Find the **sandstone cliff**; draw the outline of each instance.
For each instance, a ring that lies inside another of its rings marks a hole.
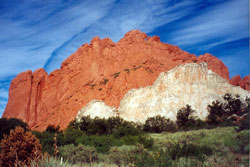
[[[160,42],[160,38],[156,36],[150,37],[138,30],[134,30],[127,33],[119,42],[115,43],[108,38],[100,40],[97,36],[93,38],[90,44],[84,44],[73,54],[62,63],[61,68],[54,71],[48,75],[43,69],[39,69],[33,73],[29,71],[19,74],[16,78],[12,80],[9,92],[9,100],[6,108],[3,117],[13,117],[20,118],[27,122],[32,129],[43,130],[50,124],[58,125],[62,128],[66,127],[70,121],[74,119],[78,111],[93,99],[102,100],[108,105],[118,108],[121,100],[128,91],[133,88],[138,88],[152,85],[161,72],[170,70],[180,64],[198,62],[207,62],[209,68],[227,80],[229,79],[229,73],[227,67],[217,58],[209,54],[202,55],[197,57],[182,50],[175,46]]]
[[[223,94],[229,93],[234,95],[239,94],[244,100],[246,96],[249,96],[249,91],[244,90],[239,87],[230,85],[228,81],[222,78],[217,74],[208,69],[207,63],[196,64],[192,63],[178,66],[167,72],[162,72],[156,80],[153,85],[142,88],[129,90],[121,101],[118,111],[99,102],[97,103],[89,103],[88,105],[78,112],[77,118],[84,116],[90,115],[94,112],[94,108],[100,107],[98,109],[104,112],[98,116],[103,118],[106,110],[109,116],[118,115],[124,119],[129,121],[140,122],[145,122],[148,117],[159,115],[163,116],[172,120],[176,120],[177,111],[188,104],[192,106],[196,111],[195,115],[204,120],[208,115],[207,106],[216,100],[223,100]]]

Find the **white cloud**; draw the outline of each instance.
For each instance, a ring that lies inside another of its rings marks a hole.
[[[192,19],[185,21],[185,24],[183,24],[183,28],[178,29],[175,33],[176,38],[172,41],[178,45],[195,45],[201,43],[205,41],[217,39],[218,40],[213,42],[210,47],[226,42],[232,41],[250,36],[246,27],[248,24],[248,8],[248,2],[240,0],[234,0],[211,8],[210,10]]]

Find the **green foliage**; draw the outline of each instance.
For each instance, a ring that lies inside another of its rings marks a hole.
[[[58,133],[60,129],[60,128],[59,124],[58,126],[50,125],[46,128],[46,130],[44,131],[54,133]]]
[[[169,119],[167,119],[164,117],[157,115],[159,116],[153,117],[148,118],[143,126],[143,130],[149,132],[160,133],[164,131],[171,132],[175,132],[177,131],[177,127],[175,123]]]
[[[196,126],[196,122],[194,116],[191,115],[196,111],[192,109],[190,105],[186,105],[186,107],[184,107],[179,110],[178,109],[177,116],[177,121],[176,121],[179,128],[185,129],[189,127]]]
[[[134,162],[136,167],[161,167],[172,166],[172,161],[167,154],[168,153],[161,149],[154,152],[150,152],[146,151],[146,150],[141,153],[135,157],[135,162]]]
[[[95,147],[99,153],[107,153],[112,146],[132,145],[134,145],[137,143],[145,146],[143,147],[150,148],[153,146],[153,141],[151,138],[144,136],[124,136],[120,138],[116,138],[112,135],[105,135],[99,136],[94,135],[90,136],[82,136],[81,140],[78,140],[78,142],[84,145],[87,145]]]
[[[131,122],[125,121],[119,117],[112,117],[108,119],[104,119],[98,118],[92,119],[88,116],[89,117],[83,117],[80,122],[72,121],[69,125],[67,129],[63,132],[58,131],[59,128],[49,127],[46,131],[42,132],[33,132],[40,140],[43,147],[43,152],[48,152],[51,156],[54,152],[53,147],[54,141],[53,139],[56,132],[57,134],[57,145],[62,146],[72,144],[76,146],[80,144],[87,146],[91,146],[96,148],[97,152],[102,153],[107,153],[112,146],[131,145],[135,145],[133,144],[139,143],[143,145],[147,148],[151,148],[153,145],[153,140],[150,138],[143,135],[143,132],[137,124]]]
[[[119,166],[123,165],[126,166],[133,166],[135,163],[137,159],[137,156],[143,153],[145,150],[143,146],[143,145],[138,144],[135,146],[130,146],[124,145],[120,147],[112,147],[109,151],[109,153],[108,157],[111,163],[113,163]]]
[[[74,146],[73,144],[69,145],[66,145],[62,147],[60,147],[60,151],[59,154],[66,159],[74,164],[79,163],[77,162],[91,163],[97,161],[98,161],[98,155],[95,148],[93,147],[86,146],[79,144],[78,146]]]
[[[249,111],[250,98],[246,97],[245,101],[241,101],[239,95],[234,96],[230,94],[226,94],[223,96],[224,102],[216,101],[212,102],[212,104],[207,106],[208,111],[207,122],[209,125],[213,125],[228,126],[236,125],[240,128],[238,128],[239,132],[240,130],[249,129],[249,118],[245,119],[240,119],[240,122],[237,122],[237,119],[241,116],[248,113]]]
[[[61,164],[61,160],[57,158],[54,157],[44,156],[37,162],[38,161],[32,161],[30,165],[30,167],[60,167],[58,166],[66,167],[70,167],[73,165],[71,164],[70,163],[66,161],[62,162],[62,166]]]
[[[80,141],[84,139],[85,135],[85,133],[78,129],[67,129],[63,132],[65,133],[59,133],[57,139],[57,145],[60,146],[72,144],[77,145],[81,142]]]
[[[54,142],[54,133],[49,132],[47,131],[41,132],[33,131],[32,133],[39,139],[42,146],[42,152],[44,153],[46,152],[50,154],[51,155],[53,154],[54,150],[53,146]]]
[[[218,123],[222,121],[221,117],[225,114],[225,112],[223,108],[223,103],[222,103],[217,100],[214,102],[212,102],[212,105],[208,105],[208,109],[207,107],[209,113],[207,117],[208,123],[211,124],[216,124],[214,125],[220,124]]]
[[[223,97],[226,102],[224,103],[225,107],[226,114],[229,116],[234,114],[239,115],[241,111],[241,107],[242,101],[241,103],[240,97],[239,95],[233,96],[232,95],[227,93],[228,94],[223,95],[225,96]]]
[[[128,135],[138,135],[142,133],[142,131],[139,127],[139,126],[132,122],[130,122],[126,121],[119,117],[112,117],[107,119],[95,117],[94,119],[91,119],[90,116],[85,116],[81,118],[80,122],[72,121],[69,126],[69,128],[78,129],[79,129],[89,135],[102,135],[113,134],[116,138]]]
[[[204,145],[200,145],[194,144],[190,142],[187,142],[187,140],[180,140],[180,141],[173,143],[171,143],[167,144],[167,151],[171,159],[177,159],[181,157],[186,157],[191,156],[196,157],[201,160],[202,159],[204,159],[204,155],[211,155],[212,153],[212,149],[209,147]]]
[[[0,142],[2,138],[3,139],[4,134],[9,135],[10,131],[10,130],[14,129],[13,130],[18,126],[22,127],[25,131],[28,130],[28,126],[27,123],[26,123],[19,119],[13,118],[0,118]]]
[[[229,147],[230,149],[231,150],[236,153],[241,154],[249,155],[249,148],[250,150],[249,143],[249,131],[243,131],[239,132],[235,135],[229,138],[226,138],[226,140],[224,140],[225,146]]]

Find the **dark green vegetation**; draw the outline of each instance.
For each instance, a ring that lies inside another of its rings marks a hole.
[[[59,128],[54,127],[50,126],[43,132],[33,132],[40,140],[43,147],[43,152],[47,151],[50,155],[54,152],[53,147],[55,133],[57,133],[57,146],[61,147],[67,145],[74,144],[72,145],[77,146],[81,144],[86,146],[90,146],[96,148],[96,151],[100,153],[107,153],[112,146],[133,145],[137,143],[144,145],[144,147],[148,148],[152,147],[153,143],[152,139],[151,139],[143,132],[141,127],[132,122],[125,121],[118,117],[112,117],[108,119],[102,119],[97,117],[93,119],[89,117],[83,117],[80,122],[73,121],[69,124],[68,128],[64,131],[59,131]]]
[[[234,96],[226,94],[223,102],[217,101],[208,106],[208,118],[204,121],[196,118],[194,115],[196,111],[192,109],[189,104],[177,111],[177,118],[176,122],[170,120],[160,116],[148,118],[144,124],[139,124],[123,120],[121,117],[112,117],[107,119],[84,117],[78,122],[73,120],[64,131],[60,131],[60,127],[48,126],[44,132],[32,132],[40,141],[43,153],[47,152],[51,156],[45,156],[38,162],[33,162],[32,166],[58,166],[61,157],[68,161],[63,163],[68,166],[140,166],[163,166],[234,166],[247,165],[249,160],[249,120],[248,113],[250,99],[241,100],[239,96]],[[2,118],[0,124],[11,124],[9,125],[0,127],[1,137],[4,134],[8,135],[10,130],[17,126],[24,126],[28,130],[27,125],[20,120],[14,119],[9,120]]]
[[[28,129],[28,127],[27,123],[26,123],[19,119],[13,118],[7,119],[9,118],[1,118],[0,121],[0,140],[2,140],[4,136],[4,134],[7,135],[9,135],[11,129],[15,129],[16,126],[19,126],[26,130]]]

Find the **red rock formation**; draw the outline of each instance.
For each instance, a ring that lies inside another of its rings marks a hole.
[[[198,63],[203,62],[207,62],[208,64],[208,68],[220,75],[222,77],[228,80],[229,80],[229,72],[227,68],[222,61],[221,61],[214,56],[210,54],[206,53],[207,54],[201,55],[198,57]]]
[[[237,75],[231,78],[233,79],[230,80],[230,84],[237,86],[239,86],[239,82],[241,81],[241,76],[239,75]]]
[[[250,77],[249,75],[244,77],[245,78],[241,79],[240,75],[238,75],[234,76],[230,81],[230,84],[237,86],[239,86],[244,89],[246,90],[250,90]]]
[[[103,100],[108,105],[118,107],[121,100],[127,91],[133,88],[144,87],[152,84],[161,72],[169,70],[180,64],[196,62],[198,63],[203,61],[207,62],[209,68],[227,80],[229,79],[229,75],[227,67],[217,58],[209,54],[197,57],[182,50],[175,46],[160,42],[159,36],[150,37],[138,30],[129,31],[117,44],[108,38],[102,40],[97,37],[93,38],[90,44],[85,44],[63,62],[60,69],[54,71],[49,75],[42,69],[37,70],[32,75],[31,71],[19,74],[11,83],[9,94],[9,100],[6,108],[3,117],[13,117],[20,118],[27,122],[32,129],[43,130],[50,124],[58,125],[62,128],[66,127],[70,121],[74,119],[79,109],[80,109],[93,99]]]
[[[250,90],[250,75],[247,76],[246,76],[239,82],[239,86],[244,89],[246,90]]]

